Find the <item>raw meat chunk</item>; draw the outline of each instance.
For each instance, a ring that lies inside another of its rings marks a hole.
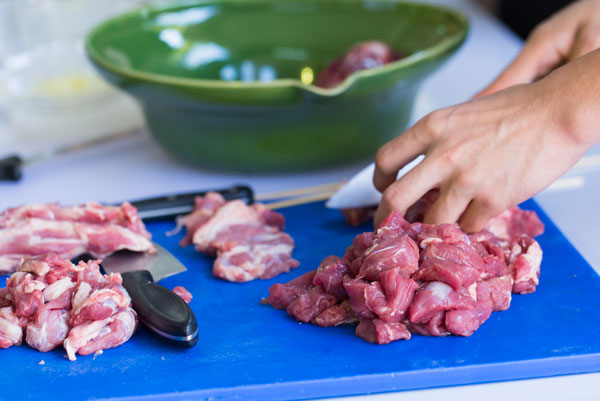
[[[358,322],[359,320],[355,314],[348,300],[345,300],[340,303],[329,307],[319,314],[314,320],[315,324],[322,327],[328,327]]]
[[[418,231],[417,237],[420,248],[423,248],[434,243],[442,243],[452,245],[467,242],[467,236],[460,228],[457,224],[442,224],[435,226],[427,225],[423,225],[416,223],[418,228],[417,233]],[[414,224],[410,225],[414,227]]]
[[[386,302],[385,306],[374,311],[381,319],[387,322],[399,322],[405,320],[409,305],[411,304],[418,286],[414,280],[404,277],[400,269],[391,269],[380,274],[381,285],[386,297]]]
[[[446,311],[439,311],[431,314],[429,320],[423,323],[413,323],[409,321],[406,322],[406,326],[411,332],[425,336],[434,336],[439,337],[446,336],[451,334],[447,329],[445,325],[445,321]]]
[[[356,315],[363,319],[372,319],[378,317],[387,322],[399,322],[404,320],[408,307],[412,300],[415,292],[418,286],[413,280],[405,277],[400,269],[393,269],[381,273],[381,282],[375,282],[369,283],[360,279],[352,279],[346,277],[344,283],[344,287],[347,291],[351,306]]]
[[[358,226],[371,221],[374,217],[378,206],[373,206],[371,207],[365,207],[342,209],[341,212],[345,219],[346,223],[351,226]]]
[[[7,274],[15,271],[23,257],[55,253],[59,257],[67,260],[86,253],[96,257],[104,257],[118,250],[127,249],[134,251],[153,251],[154,249],[150,240],[151,236],[145,228],[134,207],[127,202],[118,207],[101,205],[94,203],[87,203],[80,206],[62,206],[58,204],[31,204],[5,210],[0,215],[0,274]]]
[[[352,275],[356,275],[359,270],[363,260],[365,251],[373,245],[374,240],[375,236],[373,232],[365,232],[367,233],[360,234],[355,238],[352,245],[348,247],[345,254],[343,258],[343,263],[347,265],[351,271]]]
[[[287,310],[290,315],[303,322],[309,322],[318,316],[324,311],[338,302],[334,295],[328,294],[320,287],[314,286],[309,292],[301,294],[287,306]]]
[[[356,71],[374,68],[400,59],[402,56],[395,52],[384,43],[380,41],[369,41],[356,44],[342,57],[335,60],[323,71],[319,75],[315,83],[316,87],[331,88],[336,86],[343,82],[349,75]]]
[[[513,279],[509,274],[501,277],[494,277],[484,280],[479,281],[476,288],[477,298],[478,301],[486,300],[492,302],[493,311],[500,311],[509,309],[512,296],[511,294],[513,285]]]
[[[46,352],[51,350],[62,344],[69,332],[69,313],[67,309],[51,309],[43,308],[35,314],[35,319],[28,323],[26,331],[26,341],[28,345],[42,352]]]
[[[198,251],[217,256],[213,266],[213,275],[222,279],[235,282],[246,282],[257,278],[268,279],[297,267],[300,263],[291,257],[295,242],[290,236],[282,231],[285,221],[283,216],[261,204],[247,205],[240,200],[226,201],[220,194],[211,192],[205,196],[197,198],[194,212],[177,220],[179,225],[185,225],[187,232],[185,238],[179,243],[183,246],[193,243]]]
[[[540,233],[544,228],[535,213],[513,209],[502,214],[484,230],[469,234],[463,232],[457,224],[428,225],[411,220],[423,216],[437,198],[438,191],[431,191],[407,211],[410,223],[398,212],[391,212],[375,231],[357,235],[341,260],[335,256],[326,257],[316,269],[286,284],[274,284],[269,290],[270,294],[266,301],[278,309],[287,309],[289,314],[299,320],[325,327],[358,323],[355,334],[369,342],[384,344],[400,339],[409,339],[412,333],[429,336],[470,336],[488,319],[493,311],[507,310],[510,306],[512,293],[528,293],[534,291],[538,283],[542,254],[540,246],[530,235]]]
[[[191,293],[185,288],[182,286],[176,286],[173,290],[176,294],[182,298],[185,302],[189,304],[191,301],[193,297]]]
[[[536,213],[531,211],[523,210],[515,206],[506,210],[488,222],[486,229],[500,239],[507,240],[514,239],[524,234],[530,237],[534,237],[540,235],[544,230],[544,225],[539,219]]]
[[[539,282],[540,268],[542,257],[542,251],[537,241],[527,235],[523,235],[514,243],[511,258],[512,261],[509,266],[510,271],[512,271],[514,283],[512,291],[516,293],[525,294],[534,292]]]
[[[11,305],[11,299],[9,289],[6,287],[2,288],[0,288],[0,308],[2,308]]]
[[[62,344],[67,351],[70,360],[75,360],[75,353],[86,355],[100,350],[117,346],[128,340],[135,330],[137,319],[126,290],[121,286],[122,280],[120,274],[102,275],[99,270],[99,261],[80,262],[77,266],[53,253],[26,259],[8,279],[4,299],[10,305],[0,309],[0,348],[20,344],[24,328],[26,344],[42,352],[47,352]],[[98,214],[92,214],[92,218],[100,218]]]
[[[431,281],[440,281],[450,285],[456,290],[463,287],[467,287],[479,280],[484,269],[484,263],[482,258],[470,244],[463,242],[452,244],[441,242],[434,242],[423,251],[421,256],[422,262],[418,271],[413,276],[414,280]]]
[[[417,292],[414,299],[409,308],[410,321],[414,323],[425,323],[429,321],[434,314],[440,311],[444,311],[462,309],[474,309],[476,302],[470,297],[462,294],[454,290],[448,285],[444,283],[434,281],[423,285]]]
[[[364,278],[371,281],[378,280],[380,273],[393,268],[399,269],[405,277],[408,277],[418,269],[419,253],[419,249],[414,241],[407,234],[398,234],[383,230],[379,230],[372,246],[365,251],[360,267],[357,278]]]
[[[343,286],[343,277],[348,273],[348,269],[341,258],[332,255],[323,260],[317,270],[312,282],[322,288],[328,293],[334,295],[338,300],[342,300],[347,297],[346,292]]]
[[[19,318],[14,313],[11,307],[0,308],[0,348],[8,348],[14,345],[20,345],[22,341],[22,336],[23,332],[22,328],[19,324]]]
[[[298,266],[298,262],[290,257],[295,244],[291,237],[271,226],[234,225],[219,233],[210,245],[220,250],[213,267],[213,275],[229,281],[244,282],[252,280],[256,278],[269,279],[283,272],[287,272]]]
[[[350,304],[355,314],[362,319],[373,319],[377,317],[368,304],[374,305],[376,298],[379,302],[383,303],[385,297],[378,282],[373,284],[361,279],[353,279],[348,276],[344,276],[344,287],[348,295]]]
[[[219,208],[214,215],[209,218],[205,223],[197,227],[193,235],[193,243],[198,251],[216,255],[218,248],[211,243],[217,239],[218,234],[233,226],[249,225],[250,226],[260,226],[260,216],[250,207],[240,200],[235,200],[226,203]]]
[[[489,317],[493,309],[493,304],[489,301],[479,301],[473,309],[455,310],[446,312],[445,319],[445,326],[453,335],[469,336],[473,334]]]
[[[194,211],[190,214],[182,217],[178,217],[178,225],[184,225],[186,229],[186,235],[180,243],[181,246],[186,246],[193,243],[193,234],[212,217],[220,207],[226,203],[225,199],[220,194],[213,192],[209,192],[203,197],[196,197]]]
[[[275,284],[269,288],[269,295],[265,302],[270,304],[277,309],[287,309],[290,303],[296,299],[299,296],[303,294],[308,293],[313,286],[313,279],[317,271],[311,271],[299,277],[290,281],[290,282],[283,284]]]
[[[15,308],[15,312],[18,316],[29,317],[34,315],[38,307],[44,304],[44,298],[42,290],[44,289],[46,285],[43,281],[36,280],[32,274],[24,272],[17,272],[6,280],[13,304]]]
[[[121,309],[118,313],[103,320],[94,320],[72,328],[67,339],[63,342],[70,361],[76,360],[75,354],[88,355],[98,351],[119,346],[128,340],[135,330],[137,323],[137,318],[135,312],[131,309]]]
[[[400,323],[387,323],[379,319],[375,319],[373,320],[361,320],[356,329],[356,335],[370,342],[380,344],[386,344],[393,341],[401,339],[410,339],[410,333],[404,324]]]

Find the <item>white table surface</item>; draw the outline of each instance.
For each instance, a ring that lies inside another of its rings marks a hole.
[[[156,195],[221,187],[237,183],[248,183],[258,193],[340,181],[361,169],[365,163],[319,172],[288,175],[260,175],[219,173],[200,170],[181,164],[167,155],[143,132],[138,135],[27,167],[24,179],[18,183],[0,183],[0,209],[24,203],[58,201],[65,204],[83,202],[88,200],[117,201]],[[475,4],[467,0],[452,0],[443,2],[462,10],[470,17],[471,29],[467,42],[450,61],[424,84],[417,99],[413,121],[437,108],[465,101],[489,82],[518,52],[522,44],[521,40]],[[566,174],[575,185],[541,193],[535,198],[562,231],[596,270],[600,271],[600,246],[598,246],[600,215],[600,163],[595,163],[594,155],[600,155],[600,145],[588,152],[589,166],[575,168]],[[510,399],[578,400],[600,400],[600,373],[445,388],[357,397],[347,397],[342,399],[396,400],[482,400],[490,401]],[[9,127],[0,126],[0,154],[16,151],[26,155],[40,147],[40,143],[12,136]]]

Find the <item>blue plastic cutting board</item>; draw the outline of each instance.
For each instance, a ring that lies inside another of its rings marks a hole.
[[[285,282],[316,267],[323,258],[331,254],[341,255],[357,233],[368,230],[368,226],[353,228],[346,226],[338,212],[328,210],[320,203],[284,209],[288,232],[297,240],[295,255],[302,263],[294,272],[268,280],[240,284],[221,281],[211,276],[212,261],[189,248],[181,249],[177,244],[182,234],[168,239],[164,233],[174,227],[172,221],[148,224],[156,241],[171,251],[188,267],[188,271],[163,281],[166,287],[185,286],[195,295],[191,305],[200,323],[200,340],[194,349],[178,349],[164,344],[141,329],[123,346],[106,351],[95,359],[89,355],[69,363],[62,349],[43,354],[24,346],[0,350],[0,369],[3,384],[0,388],[0,400],[45,399],[75,400],[104,398],[239,399],[279,400],[348,395],[600,371],[600,278],[557,229],[533,201],[528,201],[523,207],[536,210],[546,225],[546,232],[538,238],[544,252],[540,285],[533,295],[514,296],[510,310],[496,313],[471,337],[425,337],[414,335],[412,339],[379,346],[368,343],[354,336],[354,327],[322,328],[296,322],[283,311],[259,303],[273,283]]]

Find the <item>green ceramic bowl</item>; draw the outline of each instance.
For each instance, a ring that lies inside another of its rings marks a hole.
[[[422,80],[441,65],[464,41],[469,24],[462,14],[440,6],[385,0],[201,0],[162,8],[145,8],[105,21],[88,34],[85,44],[89,57],[107,79],[140,100],[152,135],[167,151],[183,161],[216,169],[262,172],[275,172],[320,168],[373,157],[378,147],[401,132],[409,120],[416,92]],[[310,84],[321,70],[357,42],[376,39],[383,41],[407,57],[382,67],[356,72],[334,89],[322,89]]]

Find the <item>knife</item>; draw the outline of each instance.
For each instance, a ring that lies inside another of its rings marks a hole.
[[[62,144],[53,148],[49,148],[37,153],[25,157],[18,154],[11,154],[0,158],[0,181],[19,181],[22,177],[22,171],[25,166],[39,162],[49,160],[61,155],[70,153],[76,151],[89,148],[127,137],[140,132],[138,128],[107,135],[97,136],[78,142]]]
[[[137,208],[139,217],[144,220],[157,219],[175,216],[181,214],[189,213],[193,211],[195,198],[199,196],[204,196],[210,191],[195,192],[163,196],[130,201],[131,204]],[[234,186],[218,190],[213,190],[209,192],[218,192],[227,200],[241,199],[246,203],[250,204],[254,202],[254,194],[250,187],[243,185],[234,185]]]
[[[326,203],[326,207],[334,209],[352,209],[378,205],[381,199],[381,193],[377,190],[373,184],[373,177],[375,169],[375,164],[371,163],[360,171],[346,182],[330,199]],[[420,155],[400,169],[397,176],[399,178],[407,173],[422,161],[424,156]]]
[[[162,279],[187,270],[172,254],[157,243],[153,242],[157,252],[154,254],[124,250],[115,253],[103,259],[101,266],[105,273],[120,273],[123,279],[123,286],[131,297],[133,308],[137,313],[140,321],[153,332],[171,343],[186,347],[192,347],[198,342],[198,326],[193,312],[187,303],[174,292],[156,283]]]
[[[378,205],[381,199],[382,194],[373,186],[373,177],[375,169],[374,163],[371,163],[352,177],[332,195],[326,203],[327,208],[343,210],[368,207]],[[585,178],[578,176],[573,177],[561,177],[556,180],[543,191],[547,192],[550,191],[581,188],[585,183]],[[589,156],[581,159],[572,169],[594,165],[600,165],[600,157]],[[398,173],[397,178],[400,178],[422,161],[424,156],[420,155],[401,169]]]

